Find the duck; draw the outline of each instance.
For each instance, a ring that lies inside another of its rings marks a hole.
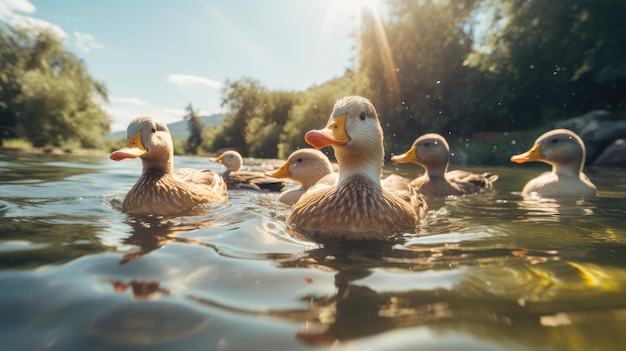
[[[555,129],[545,133],[538,137],[531,148],[524,153],[512,156],[510,160],[515,163],[522,163],[538,161],[546,163],[552,166],[552,170],[536,177],[527,182],[522,190],[522,195],[526,197],[534,194],[544,197],[597,197],[597,188],[583,172],[586,150],[585,146],[581,138],[573,131],[566,129]]]
[[[494,183],[499,177],[488,172],[479,174],[461,170],[447,171],[449,166],[450,150],[449,146],[446,140],[442,135],[435,133],[427,133],[417,138],[410,149],[402,154],[390,157],[392,161],[398,163],[414,163],[421,166],[426,170],[425,174],[412,180],[409,184],[417,191],[425,196],[442,197],[453,195],[478,194],[488,193],[495,190]]]
[[[225,180],[228,189],[245,189],[261,191],[279,192],[285,187],[285,182],[273,177],[267,176],[264,172],[242,171],[241,169],[243,165],[243,158],[239,152],[232,150],[227,150],[217,157],[209,159],[212,161],[223,164],[227,169],[221,176]]]
[[[142,162],[142,174],[135,184],[128,192],[123,201],[121,211],[128,214],[173,215],[183,213],[205,204],[224,201],[228,199],[226,184],[218,174],[209,170],[200,170],[185,168],[174,172],[173,142],[169,129],[164,123],[149,116],[142,116],[132,120],[127,128],[127,142],[125,147],[110,153],[110,160],[119,161],[129,158],[140,158]]]
[[[336,101],[328,122],[324,129],[307,131],[304,140],[318,150],[328,146],[332,147],[338,163],[338,178],[336,184],[312,189],[304,193],[292,207],[288,222],[291,229],[307,238],[319,239],[360,240],[385,240],[397,233],[415,232],[420,220],[424,217],[428,207],[424,198],[411,187],[406,179],[397,175],[391,175],[381,181],[384,160],[383,131],[376,110],[369,99],[359,96],[347,96]]]
[[[319,182],[329,185],[335,184],[337,179],[336,175],[333,171],[333,167],[327,156],[319,150],[308,148],[302,148],[291,153],[285,163],[277,169],[271,172],[266,172],[267,175],[276,178],[288,178],[300,184],[300,188],[283,191],[279,196],[278,200],[283,203],[289,205],[295,204],[305,192]]]

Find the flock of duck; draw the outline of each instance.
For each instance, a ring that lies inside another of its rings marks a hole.
[[[116,161],[140,156],[143,166],[142,175],[124,198],[121,212],[133,214],[170,215],[179,214],[202,205],[228,200],[228,189],[244,189],[282,191],[277,200],[293,206],[287,223],[297,231],[316,236],[345,239],[380,239],[399,232],[414,232],[427,211],[426,197],[444,197],[450,195],[478,194],[492,192],[498,176],[489,173],[477,174],[460,170],[448,171],[450,149],[445,138],[438,134],[430,133],[419,137],[405,153],[391,157],[393,162],[418,164],[426,170],[425,174],[411,181],[395,174],[382,179],[382,169],[384,164],[383,131],[375,108],[368,99],[358,96],[348,96],[337,101],[324,129],[308,131],[305,135],[305,141],[316,149],[303,148],[293,152],[281,167],[269,173],[241,171],[243,160],[236,151],[227,151],[211,161],[223,163],[228,170],[221,175],[209,170],[173,169],[173,140],[166,125],[150,117],[137,117],[127,127],[127,143],[125,147],[112,153],[109,158]],[[541,135],[527,152],[510,157],[512,162],[519,163],[538,161],[552,165],[552,170],[529,181],[522,190],[523,197],[535,193],[541,196],[556,197],[567,196],[586,197],[597,196],[596,186],[582,172],[585,156],[585,147],[581,139],[573,132],[565,129],[556,129]],[[338,165],[338,172],[334,172],[332,164],[319,149],[332,146]],[[285,182],[280,178],[287,178],[301,184],[300,189],[283,189]]]

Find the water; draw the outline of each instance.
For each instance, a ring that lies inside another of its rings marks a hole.
[[[626,343],[626,181],[626,171],[598,170],[587,172],[600,190],[599,199],[573,202],[522,201],[519,191],[527,180],[544,171],[545,167],[476,168],[500,174],[495,195],[431,201],[428,217],[417,233],[395,237],[387,246],[327,247],[291,238],[285,224],[290,208],[277,202],[277,194],[232,191],[229,202],[212,206],[206,212],[191,216],[162,218],[128,216],[119,212],[123,196],[140,174],[139,160],[111,161],[105,156],[72,156],[5,154],[0,157],[0,348],[4,350],[312,350],[332,347],[341,350],[452,350],[621,350]],[[202,158],[176,157],[176,167],[222,169]],[[391,168],[387,169],[413,178],[421,171],[416,167]]]

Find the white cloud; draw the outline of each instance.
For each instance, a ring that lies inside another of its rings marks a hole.
[[[14,12],[19,12],[26,13],[30,14],[35,12],[36,10],[35,6],[27,0],[2,0],[0,3],[0,20],[5,20],[10,19],[15,16]]]
[[[181,118],[188,112],[184,109],[170,108],[164,108],[164,111],[170,114],[175,115],[181,116]]]
[[[63,40],[67,37],[67,33],[59,26],[43,20],[32,17],[17,15],[14,14],[9,20],[8,22],[11,27],[22,30],[31,31],[35,33],[39,33],[44,31],[48,31],[52,33],[56,36],[61,40]]]
[[[110,102],[114,103],[129,104],[141,106],[147,106],[149,103],[140,99],[136,98],[128,97],[116,97],[110,96],[109,99]]]
[[[103,47],[100,43],[96,42],[96,41],[93,35],[79,32],[74,32],[74,37],[76,41],[76,45],[78,49],[82,51],[89,52],[93,49],[99,49]]]
[[[170,74],[167,81],[176,85],[180,88],[190,87],[196,85],[206,85],[211,87],[217,89],[221,88],[223,84],[220,82],[204,77],[191,75],[175,74]]]
[[[22,30],[32,31],[38,33],[44,30],[48,30],[58,37],[59,39],[64,40],[67,36],[64,30],[59,26],[43,20],[28,16],[21,15],[20,13],[32,14],[36,11],[36,7],[30,2],[26,0],[2,0],[0,3],[0,20],[6,22],[12,27]]]
[[[103,105],[104,109],[111,119],[111,132],[125,131],[130,121],[139,116],[150,116],[167,124],[175,122],[182,121],[186,112],[183,110],[158,107],[147,105],[126,104],[113,102],[111,105]]]

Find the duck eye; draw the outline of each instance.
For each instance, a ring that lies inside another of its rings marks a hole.
[[[298,158],[297,161],[299,163],[303,162],[303,159],[302,158]]]
[[[425,148],[426,147],[429,147],[430,146],[430,142],[428,142],[424,143]]]
[[[152,127],[151,130],[152,133],[156,133],[156,128],[154,127]]]
[[[364,121],[366,118],[366,114],[365,112],[361,112],[359,116],[360,120]]]
[[[552,138],[551,143],[554,144],[558,143],[558,139],[553,139]]]

